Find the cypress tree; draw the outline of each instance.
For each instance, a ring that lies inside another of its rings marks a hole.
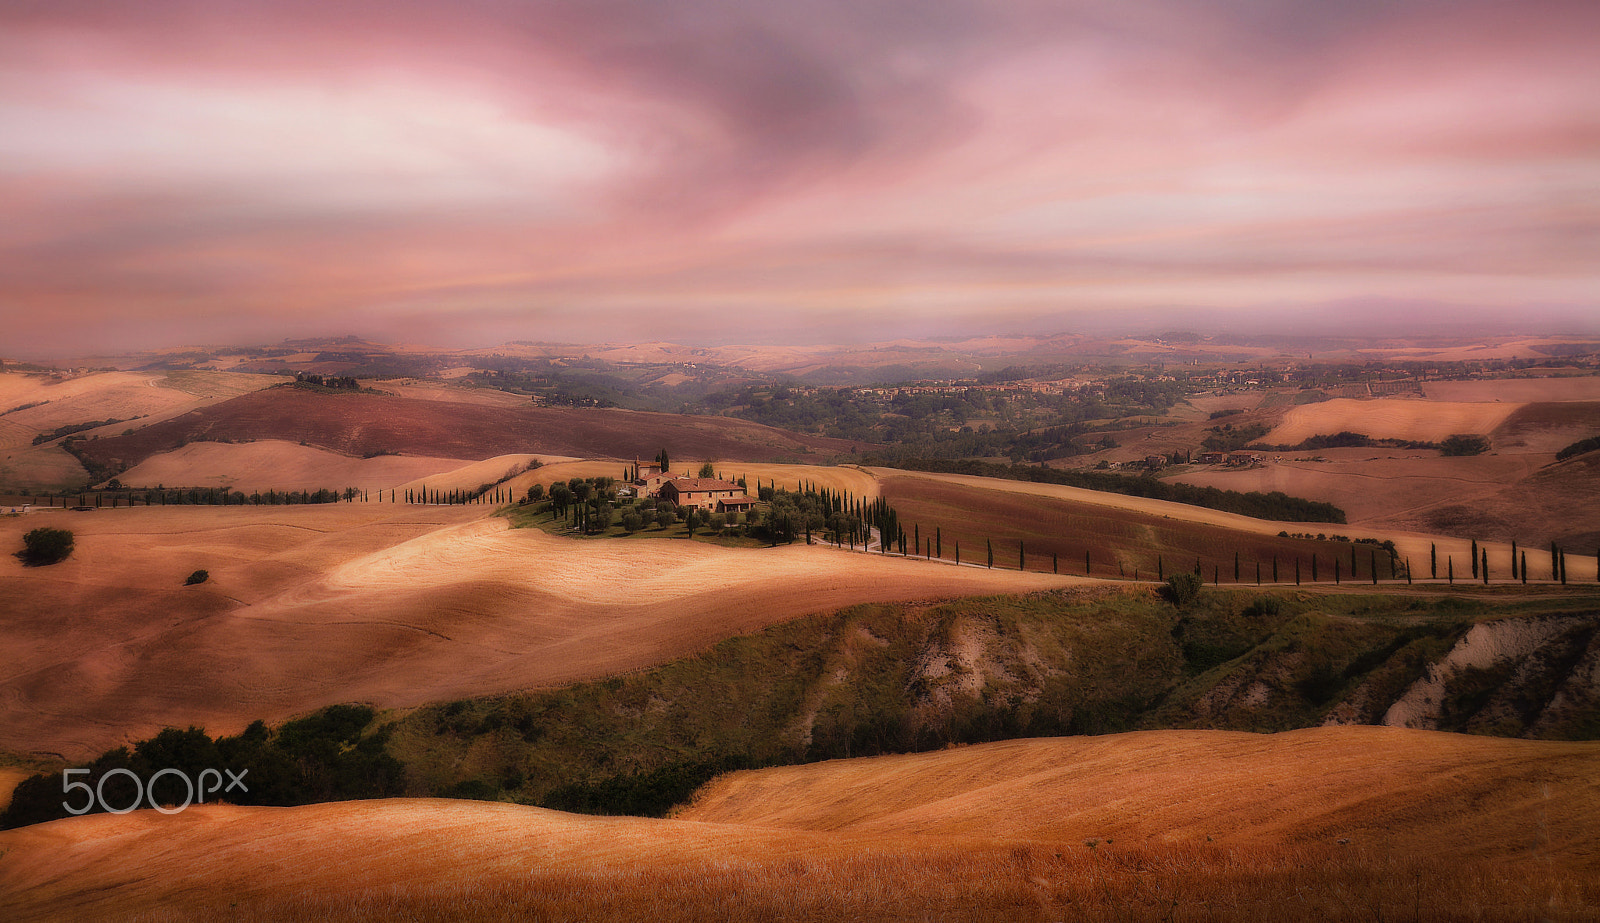
[[[1562,585],[1567,585],[1567,572],[1565,554],[1564,549],[1560,551],[1560,581]]]
[[[920,550],[922,546],[922,542],[920,536],[920,524],[914,524],[914,537],[916,545]]]
[[[1271,558],[1272,570],[1272,582],[1276,585],[1279,581],[1278,562],[1275,554]],[[1296,581],[1298,585],[1298,556],[1296,559],[1297,577]]]
[[[955,563],[958,567],[960,564],[960,558],[959,541],[956,541],[954,547],[954,553]]]
[[[1298,587],[1301,583],[1301,579],[1300,560],[1297,555],[1295,559],[1295,582]]]
[[[992,569],[993,565],[993,557],[992,542],[986,538],[987,560],[987,566]]]
[[[1240,583],[1240,554],[1236,549],[1234,564],[1234,572],[1233,574],[1235,583]]]
[[[1058,553],[1052,552],[1052,572],[1059,575],[1059,570]]]
[[[1341,583],[1341,563],[1337,555],[1334,562],[1335,566],[1335,572],[1334,576],[1336,585]]]
[[[1430,575],[1431,579],[1437,579],[1437,563],[1436,544],[1430,542]]]
[[[1518,580],[1518,553],[1517,542],[1513,538],[1511,553],[1511,576],[1513,581]]]
[[[1019,541],[1019,570],[1024,571],[1026,570],[1025,561],[1025,542]]]
[[[1520,578],[1523,585],[1526,585],[1527,581],[1527,573],[1526,552],[1524,551],[1521,556],[1521,563]]]
[[[1478,563],[1478,546],[1474,539],[1471,544],[1470,552],[1471,562],[1471,574],[1474,579],[1478,578],[1479,574]]]
[[[1447,571],[1449,584],[1453,586],[1453,556],[1447,556]]]
[[[1261,566],[1259,560],[1255,561],[1256,575],[1256,584],[1259,588],[1261,584]]]
[[[1482,559],[1481,568],[1482,581],[1486,586],[1489,581],[1489,571],[1487,555],[1487,548],[1485,547],[1481,552]]]
[[[942,559],[942,527],[936,527],[935,541],[935,556],[936,556]]]
[[[1158,555],[1158,581],[1164,581],[1164,567],[1162,557]]]
[[[1408,556],[1405,560],[1405,566],[1408,586],[1412,584],[1412,575]]]
[[[1220,566],[1214,563],[1213,581],[1213,585],[1220,585]]]
[[[1559,572],[1557,556],[1557,546],[1553,539],[1550,546],[1551,564],[1551,581],[1559,580]]]
[[[1371,583],[1376,586],[1377,583],[1377,576],[1375,551],[1372,551],[1369,564],[1371,572]]]

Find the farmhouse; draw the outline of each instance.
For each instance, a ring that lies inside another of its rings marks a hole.
[[[663,484],[672,478],[671,474],[663,469],[658,462],[640,463],[636,457],[634,467],[634,476],[632,483],[641,497],[653,497],[658,495]]]
[[[1227,460],[1227,466],[1246,467],[1255,465],[1260,463],[1262,457],[1258,454],[1250,453],[1233,453],[1228,455]]]
[[[659,496],[681,506],[722,511],[746,509],[755,502],[739,484],[715,478],[694,478],[683,477],[667,479],[660,487]]]
[[[1202,464],[1223,464],[1226,458],[1226,453],[1218,452],[1202,452],[1199,456],[1199,462]]]

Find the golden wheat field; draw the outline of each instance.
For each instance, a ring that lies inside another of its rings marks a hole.
[[[1453,556],[1465,568],[1473,543],[1473,539],[1438,535],[1389,527],[1379,522],[1347,524],[1299,523],[1263,520],[1191,505],[1052,484],[994,479],[962,475],[869,468],[863,470],[881,477],[893,476],[930,479],[979,489],[1003,491],[1133,511],[1230,530],[1270,535],[1282,532],[1312,534],[1342,534],[1352,538],[1370,538],[1393,541],[1401,558],[1410,559],[1420,572],[1436,549],[1442,578],[1446,559]],[[1495,568],[1509,570],[1510,542],[1478,541],[1477,546],[1488,551]],[[1568,555],[1569,569],[1574,573],[1593,574],[1595,565],[1593,556]],[[1220,479],[1215,486],[1227,486]],[[1256,489],[1249,487],[1236,487],[1231,489]]]
[[[7,919],[250,920],[880,920],[1592,920],[1600,915],[1600,861],[1593,835],[1600,813],[1598,746],[1480,739],[1396,729],[1342,728],[1264,735],[1217,732],[1153,732],[1105,737],[1010,741],[917,755],[841,761],[736,774],[713,784],[698,803],[671,820],[584,817],[507,804],[421,800],[357,802],[290,808],[193,807],[178,814],[93,815],[0,833],[0,911]]]
[[[857,603],[1031,591],[1070,584],[1075,578],[947,566],[800,544],[770,548],[736,548],[692,540],[585,540],[510,528],[484,506],[414,506],[378,502],[285,507],[168,507],[42,512],[0,521],[0,546],[21,547],[21,532],[46,523],[74,530],[77,548],[68,561],[31,569],[9,556],[0,559],[0,643],[11,657],[0,687],[0,748],[86,755],[168,725],[199,724],[214,732],[236,731],[255,718],[277,720],[327,704],[356,700],[398,706],[572,682],[654,665],[782,620]],[[200,568],[211,575],[203,585],[184,586],[185,577]]]
[[[349,487],[373,491],[400,487],[443,473],[457,471],[474,464],[466,460],[423,456],[379,456],[372,458],[356,458],[324,449],[280,440],[263,440],[249,443],[195,442],[170,452],[155,455],[117,476],[122,483],[136,486],[217,487],[240,491],[343,489]],[[476,487],[480,481],[451,485]]]
[[[1352,527],[1381,528],[1384,523],[1438,504],[1471,502],[1494,494],[1536,472],[1552,458],[1545,455],[1490,455],[1470,457],[1442,457],[1428,450],[1345,448],[1277,454],[1267,464],[1246,468],[1195,466],[1169,477],[1177,482],[1237,491],[1281,491],[1291,496],[1332,503],[1345,511]]]
[[[82,432],[85,437],[117,434],[282,382],[284,377],[201,371],[169,372],[8,372],[0,373],[0,480],[8,484],[51,488],[81,484],[86,475],[78,461],[60,448],[57,439],[35,446],[32,440],[59,427],[105,420],[119,421]]]
[[[1384,399],[1372,400],[1335,399],[1324,402],[1293,407],[1286,412],[1282,421],[1260,440],[1269,444],[1293,445],[1315,435],[1353,431],[1374,438],[1439,442],[1453,434],[1469,433],[1488,434],[1522,405],[1512,402],[1452,402],[1433,400]]]

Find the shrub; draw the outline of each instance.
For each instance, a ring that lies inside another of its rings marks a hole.
[[[1440,446],[1441,456],[1471,456],[1486,453],[1490,448],[1489,440],[1483,436],[1472,434],[1454,434],[1441,441]]]
[[[1265,596],[1256,597],[1244,611],[1245,616],[1275,616],[1281,613],[1281,602],[1276,596]]]
[[[1192,602],[1198,597],[1201,586],[1201,578],[1195,574],[1188,572],[1181,572],[1168,578],[1161,592],[1167,600],[1177,606],[1185,606]]]
[[[201,584],[207,581],[209,577],[208,572],[203,569],[198,569],[189,575],[185,582],[186,586]]]
[[[67,558],[72,552],[74,545],[74,536],[72,531],[47,527],[41,527],[24,534],[24,549],[19,555],[28,566],[43,566],[57,563]]]

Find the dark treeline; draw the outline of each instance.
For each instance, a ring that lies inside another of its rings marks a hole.
[[[62,425],[51,431],[37,434],[32,440],[32,444],[36,446],[62,437],[126,421],[116,418],[109,418],[105,420],[91,421]]]
[[[1564,448],[1558,452],[1556,457],[1559,462],[1592,451],[1600,450],[1600,436],[1594,436],[1574,443]]]
[[[370,706],[338,705],[286,723],[274,731],[258,720],[237,736],[212,739],[201,729],[168,729],[132,747],[110,750],[83,767],[88,775],[74,773],[71,780],[96,794],[91,800],[81,789],[65,790],[63,773],[37,774],[19,784],[6,811],[0,815],[0,830],[69,817],[64,799],[76,809],[92,801],[91,814],[108,808],[120,811],[134,804],[182,805],[188,788],[212,788],[200,779],[207,770],[220,774],[220,784],[206,794],[206,803],[224,800],[232,804],[283,806],[396,796],[403,793],[404,766],[386,751],[388,728],[364,734],[376,714]],[[230,786],[227,769],[240,776],[241,786]],[[180,781],[164,770],[175,770],[188,782]]]
[[[1261,451],[1312,451],[1325,449],[1378,447],[1412,449],[1431,449],[1440,448],[1438,443],[1424,441],[1377,438],[1349,431],[1342,431],[1334,434],[1316,434],[1292,445],[1256,443],[1252,442],[1248,448]]]
[[[299,372],[295,376],[296,384],[307,385],[334,390],[359,391],[361,386],[357,378],[349,376],[323,376],[319,374]]]
[[[1286,521],[1346,523],[1345,511],[1331,504],[1289,496],[1281,492],[1239,492],[1167,482],[1148,477],[1134,477],[1091,471],[1071,471],[1032,466],[995,464],[968,460],[909,459],[898,462],[898,467],[909,470],[949,473],[1064,485],[1100,491],[1182,503],[1269,520]]]
[[[187,505],[295,505],[363,501],[370,500],[370,495],[359,488],[303,490],[271,490],[246,493],[225,488],[170,488],[158,487],[149,489],[131,488],[115,488],[81,491],[43,492],[39,495],[47,506],[105,507]],[[380,497],[392,497],[393,491],[380,491]]]

